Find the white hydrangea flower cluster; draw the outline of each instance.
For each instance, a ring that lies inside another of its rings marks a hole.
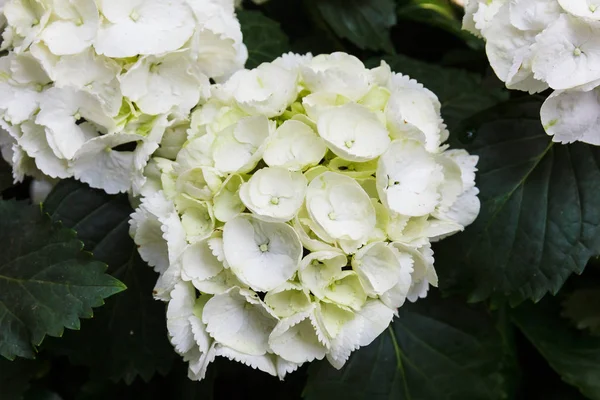
[[[554,91],[544,104],[541,111],[541,118],[545,130],[556,142],[567,143],[580,141],[600,146],[600,0],[469,0],[466,5],[463,28],[486,40],[486,51],[492,67],[497,75],[509,88],[536,93],[552,87]]]
[[[0,141],[3,157],[13,165],[15,180],[21,180],[25,174],[55,178],[73,177],[110,193],[138,191],[143,182],[143,170],[149,158],[163,140],[188,121],[190,110],[210,93],[210,79],[225,79],[244,65],[247,55],[238,21],[235,16],[233,0],[11,0],[4,4],[3,13],[7,22],[3,35],[2,49],[9,53],[0,59],[0,124],[4,129]]]
[[[478,158],[462,150],[448,150],[443,144],[448,134],[440,115],[440,103],[434,94],[407,76],[392,73],[387,63],[369,71],[360,60],[343,52],[314,57],[289,54],[251,70],[240,70],[224,83],[213,86],[211,100],[193,112],[186,142],[173,157],[154,157],[149,164],[141,204],[132,216],[131,231],[142,257],[161,274],[153,294],[168,303],[167,320],[170,338],[177,352],[189,363],[189,378],[202,379],[209,363],[218,355],[241,362],[281,378],[308,362],[326,357],[334,367],[341,368],[354,350],[371,343],[387,326],[406,299],[413,301],[425,296],[430,285],[438,285],[430,242],[462,230],[475,219],[479,211],[475,174]]]

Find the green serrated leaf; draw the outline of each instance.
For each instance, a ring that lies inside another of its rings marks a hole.
[[[482,114],[465,124],[463,137],[475,135],[474,141],[465,147],[469,152],[480,156],[477,179],[482,207],[478,219],[463,233],[442,241],[436,247],[436,265],[443,290],[467,294],[471,301],[480,301],[490,298],[508,298],[513,305],[528,299],[538,301],[547,293],[556,293],[572,273],[581,273],[590,257],[600,252],[600,208],[597,203],[600,196],[600,148],[579,143],[566,146],[552,143],[544,131],[539,120],[540,98],[532,98],[505,104]]]
[[[452,5],[450,0],[401,0],[397,10],[398,16],[401,19],[412,20],[428,24],[442,29],[463,40],[467,45],[473,49],[480,50],[484,48],[485,44],[482,40],[467,32],[462,29],[462,21],[456,10],[456,7]]]
[[[399,316],[382,335],[369,346],[354,353],[344,368],[339,372],[325,362],[315,363],[309,370],[309,379],[303,395],[306,400],[315,400],[337,398],[363,400],[393,399],[402,400],[471,400],[512,398],[514,365],[512,359],[512,349],[497,327],[495,318],[482,308],[468,306],[453,299],[442,299],[435,292],[414,304],[408,304],[399,309]]]
[[[529,303],[522,305],[511,312],[513,320],[527,338],[537,349],[550,365],[562,378],[565,382],[578,388],[588,398],[594,400],[600,399],[600,338],[590,336],[569,326],[568,321],[560,317],[560,306],[557,299],[548,297],[536,305]]]
[[[563,303],[563,308],[562,315],[571,320],[574,325],[579,329],[584,329],[588,330],[594,335],[600,336],[600,288],[595,288],[583,289],[576,290],[572,293],[568,295]]]
[[[125,286],[114,278],[104,273],[106,266],[92,258],[90,254],[82,251],[83,245],[76,237],[75,232],[52,222],[49,217],[41,212],[40,208],[12,201],[0,201],[0,241],[4,246],[0,256],[0,355],[12,360],[16,356],[31,358],[35,357],[35,349],[47,335],[61,337],[65,328],[80,329],[80,318],[89,318],[93,316],[92,308],[104,305],[103,299],[123,290]]]
[[[390,28],[395,25],[397,20],[395,10],[396,6],[394,0],[316,0],[313,4],[317,7],[322,17],[336,34],[340,37],[350,41],[361,49],[376,50],[381,50],[391,53],[395,52],[390,36]]]
[[[90,366],[95,376],[130,383],[138,376],[148,381],[157,371],[164,374],[169,371],[175,354],[167,338],[164,306],[152,298],[152,292],[157,276],[139,257],[134,243],[128,234],[130,213],[133,212],[126,195],[111,196],[70,179],[58,184],[44,204],[54,220],[59,220],[76,231],[88,250],[92,251],[95,257],[109,264],[109,272],[129,286],[127,291],[108,300],[105,307],[99,310],[93,320],[84,323],[80,332],[67,335],[63,340],[53,343],[53,350],[68,355],[74,363]]]
[[[30,386],[30,381],[34,378],[47,367],[44,363],[36,360],[30,360],[18,358],[13,361],[0,357],[0,395],[3,400],[18,400],[22,399],[24,394]]]
[[[248,50],[248,59],[246,63],[246,68],[251,69],[256,67],[264,62],[270,62],[284,53],[290,51],[289,39],[281,29],[278,23],[257,11],[238,10],[237,14],[240,22],[245,44]]]
[[[451,133],[458,127],[459,123],[483,110],[492,107],[500,102],[508,99],[508,92],[499,87],[495,88],[484,85],[480,76],[463,70],[443,67],[416,60],[400,55],[384,57],[394,72],[401,73],[407,75],[416,80],[437,95],[442,105],[442,115]],[[371,60],[367,63],[373,67],[378,64],[380,60]]]

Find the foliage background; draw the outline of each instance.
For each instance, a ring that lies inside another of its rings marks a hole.
[[[450,143],[480,156],[478,180],[483,208],[478,221],[465,232],[434,246],[441,287],[426,299],[400,308],[400,316],[372,345],[355,353],[341,372],[322,362],[303,367],[283,382],[239,364],[220,359],[210,366],[207,379],[199,384],[186,379],[186,366],[178,359],[167,340],[164,306],[150,295],[157,276],[140,259],[128,234],[128,216],[132,210],[126,196],[110,196],[73,181],[60,182],[40,208],[29,201],[29,181],[13,187],[8,165],[0,165],[0,239],[4,246],[0,255],[0,400],[143,399],[396,399],[401,400],[600,399],[600,245],[600,152],[595,147],[579,144],[564,146],[552,144],[539,123],[539,108],[544,97],[505,91],[488,66],[482,41],[460,30],[461,10],[447,0],[274,0],[260,7],[248,2],[239,15],[250,56],[247,67],[252,68],[287,51],[321,53],[343,51],[354,54],[373,67],[383,58],[397,71],[415,78],[439,96],[451,135]]]

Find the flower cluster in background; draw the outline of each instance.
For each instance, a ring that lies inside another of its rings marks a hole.
[[[463,23],[465,29],[485,39],[488,58],[498,77],[510,88],[536,93],[550,88],[554,90],[541,109],[541,119],[546,131],[557,142],[566,143],[580,141],[600,146],[600,2],[586,0],[469,0],[464,8],[466,13]]]
[[[60,178],[74,177],[109,193],[132,191],[137,194],[145,179],[142,173],[149,158],[159,147],[168,149],[187,129],[190,110],[209,95],[210,78],[220,81],[244,66],[247,54],[231,0],[141,0],[124,2],[119,0],[10,0],[4,6],[5,26],[1,48],[9,53],[0,59],[0,124],[4,130],[0,136],[0,147],[4,158],[12,164],[15,179],[20,180],[26,175]]]
[[[326,358],[335,368],[341,368],[354,350],[371,343],[388,326],[399,306],[425,296],[430,285],[438,285],[430,242],[463,230],[480,212],[475,179],[477,157],[443,144],[449,135],[440,115],[440,103],[434,94],[407,76],[393,73],[387,64],[368,70],[359,59],[344,53],[317,56],[288,54],[251,70],[240,70],[225,82],[211,86],[211,99],[193,111],[183,146],[153,157],[146,167],[141,203],[131,219],[131,232],[142,256],[160,275],[153,294],[168,303],[167,322],[171,343],[188,363],[190,379],[202,379],[210,362],[218,355],[241,362],[281,378],[306,362]]]

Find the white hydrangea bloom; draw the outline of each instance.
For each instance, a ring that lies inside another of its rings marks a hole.
[[[52,178],[74,177],[110,193],[125,192],[140,193],[146,180],[143,171],[151,155],[161,144],[165,130],[190,122],[190,111],[197,105],[206,101],[210,94],[210,78],[223,79],[243,68],[247,55],[232,2],[225,1],[157,0],[80,0],[74,1],[8,0],[0,2],[5,22],[2,47],[8,54],[0,58],[0,121],[22,131],[21,124],[27,124],[25,139],[20,135],[14,136],[14,142],[1,144],[2,153],[27,154],[42,174]]]
[[[497,75],[509,88],[536,93],[550,88],[557,91],[546,100],[541,112],[544,128],[554,142],[567,143],[578,141],[596,145],[600,144],[600,132],[594,126],[598,112],[593,92],[600,84],[600,2],[593,0],[467,0],[463,28],[486,39],[486,50],[491,65]]]
[[[462,150],[446,150],[447,131],[440,114],[441,106],[436,96],[410,77],[393,73],[386,63],[370,71],[354,56],[339,53],[314,57],[288,54],[252,70],[243,70],[211,88],[211,98],[193,111],[185,132],[165,141],[170,127],[163,129],[161,147],[147,165],[142,202],[132,217],[131,230],[141,255],[160,273],[154,297],[169,302],[167,315],[171,342],[189,365],[189,378],[200,380],[215,357],[225,357],[281,378],[312,360],[326,359],[336,368],[342,368],[354,350],[370,344],[385,330],[401,305],[426,296],[430,286],[438,286],[431,242],[463,230],[480,212],[475,181],[477,158]]]

